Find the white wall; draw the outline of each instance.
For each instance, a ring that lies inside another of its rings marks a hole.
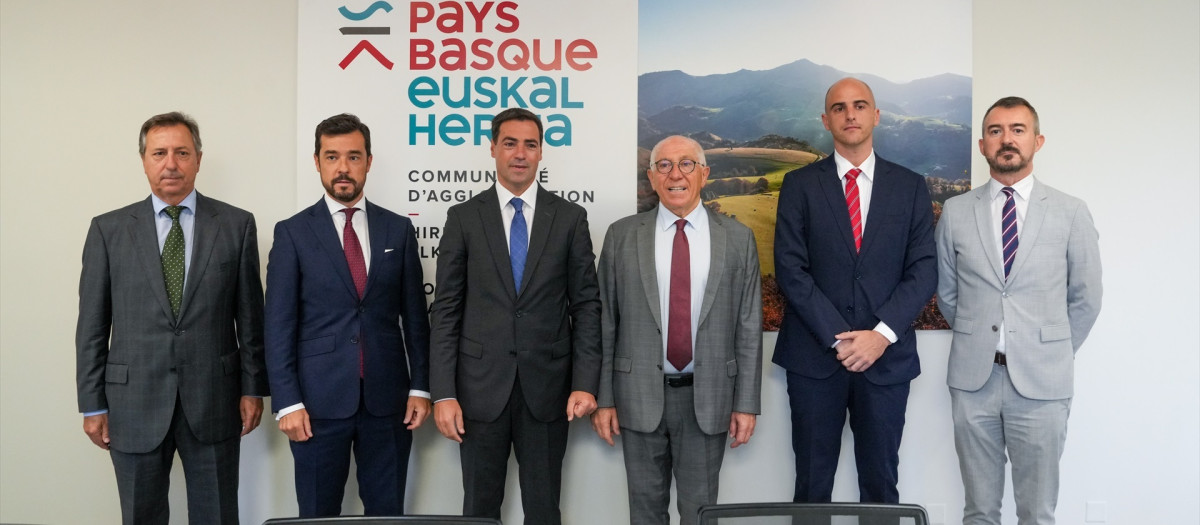
[[[289,1],[117,2],[2,0],[0,9],[0,522],[116,523],[119,512],[111,463],[83,434],[75,403],[73,339],[80,254],[89,217],[145,197],[147,190],[136,154],[136,129],[151,114],[181,108],[200,121],[206,152],[197,188],[257,214],[264,265],[273,223],[294,213],[296,161],[308,162],[294,147],[296,6]],[[1094,1],[974,2],[975,121],[992,101],[1008,94],[1024,95],[1039,108],[1047,143],[1035,161],[1040,180],[1087,200],[1100,230],[1107,292],[1102,317],[1078,358],[1077,379],[1058,514],[1060,524],[1084,523],[1087,501],[1106,503],[1107,524],[1192,523],[1200,509],[1200,347],[1193,336],[1200,316],[1200,154],[1200,8],[1194,0],[1168,0],[1102,9]],[[962,492],[952,442],[944,377],[949,338],[943,331],[919,334],[924,373],[913,385],[901,463],[902,498],[929,506],[935,520],[953,524],[961,519]],[[786,500],[792,483],[786,397],[781,371],[768,364],[759,429],[751,445],[726,454],[721,501]],[[574,425],[566,464],[563,509],[570,524],[620,524],[627,510],[621,453],[601,445],[584,422]],[[248,524],[296,512],[287,442],[269,420],[243,441],[242,518]],[[457,513],[461,492],[456,449],[429,427],[418,430],[410,484],[410,510],[425,513]],[[851,461],[846,454],[835,496],[856,499]],[[174,523],[183,523],[182,474],[177,467],[173,492]],[[519,523],[516,490],[510,490],[505,519]],[[976,184],[986,179],[986,165],[976,157]],[[769,355],[775,335],[764,336]]]

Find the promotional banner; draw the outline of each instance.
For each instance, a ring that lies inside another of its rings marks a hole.
[[[298,26],[297,146],[301,158],[297,172],[297,210],[312,205],[323,193],[316,167],[307,161],[315,150],[314,128],[323,119],[342,112],[357,114],[371,129],[373,162],[364,191],[369,201],[411,218],[419,241],[428,299],[433,300],[437,248],[447,209],[495,184],[495,161],[490,155],[490,121],[493,115],[512,107],[526,108],[540,116],[545,127],[543,157],[537,175],[539,185],[587,209],[596,253],[608,224],[635,211],[636,181],[625,175],[635,166],[627,147],[636,142],[637,4],[632,0],[603,2],[487,1],[307,1],[300,2]]]

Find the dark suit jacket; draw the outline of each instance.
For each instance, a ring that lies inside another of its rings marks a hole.
[[[362,398],[369,413],[380,417],[404,412],[410,389],[428,390],[428,323],[422,273],[412,221],[372,203],[366,206],[371,260],[363,299],[359,299],[336,227],[323,198],[314,205],[277,224],[268,263],[267,283],[266,354],[275,410],[303,402],[310,417],[324,419],[348,418],[358,411],[360,396],[360,355],[358,337],[366,338],[362,356]]]
[[[754,232],[737,221],[708,210],[711,254],[709,271],[694,343],[694,399],[696,418],[701,430],[709,435],[728,432],[732,412],[760,414],[762,354],[762,317],[760,268]],[[608,228],[599,267],[602,296],[603,358],[598,406],[616,408],[621,426],[640,432],[653,432],[663,419],[664,400],[663,375],[663,329],[655,257],[656,219],[660,209],[656,208],[618,221]]]
[[[787,174],[780,192],[775,241],[775,265],[779,287],[786,299],[786,310],[772,361],[788,370],[814,379],[827,378],[842,366],[831,347],[838,332],[873,329],[881,320],[899,337],[864,374],[873,384],[888,385],[911,380],[921,373],[911,324],[931,298],[938,284],[931,201],[924,177],[877,156],[868,219],[865,226],[861,251],[856,253],[845,196],[832,156]]]
[[[570,391],[597,393],[600,363],[600,306],[593,251],[584,208],[557,197],[539,186],[520,295],[515,292],[507,242],[495,187],[449,209],[440,244],[437,268],[437,295],[431,309],[431,391],[433,399],[457,398],[467,419],[494,421],[506,405],[519,370],[523,396],[537,419],[547,422],[564,417]]]
[[[192,255],[177,323],[167,299],[152,205],[150,198],[94,218],[85,241],[76,339],[78,403],[81,413],[107,409],[112,449],[128,453],[146,453],[161,444],[169,427],[178,397],[192,431],[203,442],[215,442],[239,436],[241,429],[239,402],[241,395],[269,395],[263,359],[262,334],[263,305],[255,222],[251,213],[197,194]]]

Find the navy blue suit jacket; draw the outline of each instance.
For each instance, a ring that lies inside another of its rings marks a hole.
[[[931,201],[924,177],[877,156],[868,218],[865,226],[861,251],[856,253],[845,196],[832,156],[786,174],[780,193],[775,238],[775,266],[779,287],[786,299],[786,310],[772,361],[793,373],[816,379],[829,377],[842,366],[831,346],[839,332],[873,329],[881,320],[899,337],[865,373],[870,382],[881,385],[897,384],[915,378],[921,371],[911,324],[931,298],[938,284]]]
[[[366,208],[371,251],[368,278],[363,298],[359,300],[335,225],[323,198],[311,207],[276,225],[267,274],[265,333],[268,374],[275,410],[303,402],[310,417],[323,419],[348,418],[358,410],[361,382],[366,409],[375,416],[386,416],[404,412],[410,389],[429,391],[428,370],[429,326],[417,243],[411,221],[371,202]],[[361,381],[358,337],[365,337]]]

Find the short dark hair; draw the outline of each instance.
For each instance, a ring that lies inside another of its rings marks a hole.
[[[1027,108],[1032,114],[1034,122],[1034,129],[1035,135],[1040,135],[1040,123],[1037,111],[1026,99],[1016,96],[1008,96],[1000,99],[991,105],[985,113],[983,120],[986,122],[987,117],[993,109],[999,107],[1007,109],[1022,106]]]
[[[178,125],[183,125],[187,127],[192,137],[195,148],[197,152],[202,152],[202,145],[199,132],[198,125],[190,116],[177,111],[161,114],[150,117],[141,127],[139,137],[139,156],[144,156],[146,145],[146,137],[149,131],[154,128]]]
[[[538,116],[526,109],[522,108],[511,108],[505,110],[493,117],[491,124],[491,140],[494,145],[498,139],[499,131],[501,126],[504,122],[512,120],[525,121],[532,121],[536,123],[538,130],[538,143],[541,144],[544,132],[543,125]]]
[[[315,132],[315,140],[314,155],[320,154],[322,136],[334,136],[350,134],[356,131],[361,132],[364,138],[366,155],[371,158],[371,139],[369,127],[353,114],[343,113],[327,118],[317,125]]]

